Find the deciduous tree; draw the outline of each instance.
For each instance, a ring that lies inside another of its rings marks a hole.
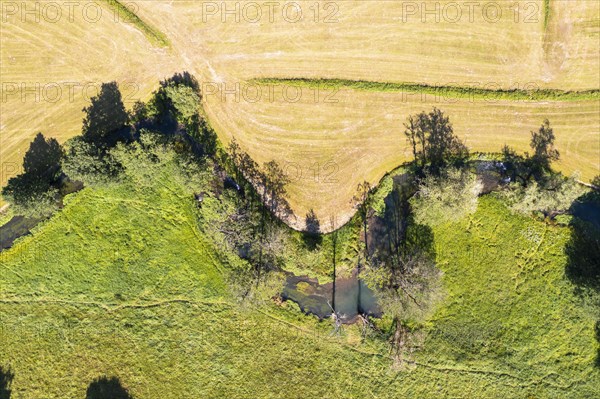
[[[91,98],[91,104],[83,109],[85,115],[82,130],[83,136],[86,141],[101,147],[109,144],[109,135],[127,125],[129,118],[128,114],[123,103],[121,93],[116,82],[103,83],[101,89],[98,95]]]
[[[434,108],[430,113],[422,112],[416,115],[410,116],[405,124],[405,134],[411,146],[414,158],[415,164],[421,169],[429,167],[432,173],[438,174],[442,168],[449,163],[454,164],[459,164],[465,161],[468,156],[468,149],[461,140],[454,134],[453,127],[448,117],[440,109]]]

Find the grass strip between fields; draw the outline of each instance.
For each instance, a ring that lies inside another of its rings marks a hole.
[[[544,0],[543,6],[544,24],[543,22],[544,31],[546,30],[548,25],[551,13],[550,2],[550,0]]]
[[[282,85],[301,86],[315,88],[342,89],[348,89],[364,91],[397,92],[412,92],[433,95],[446,98],[456,98],[492,100],[567,101],[596,100],[600,99],[600,89],[595,89],[580,91],[567,91],[556,89],[506,89],[486,88],[473,86],[469,87],[448,85],[433,85],[403,82],[398,83],[340,79],[283,78],[259,78],[250,80],[251,84],[268,85]]]
[[[132,24],[142,32],[151,43],[160,47],[170,47],[170,41],[164,33],[150,25],[143,20],[129,8],[119,1],[117,0],[104,0],[104,3],[113,10],[124,22]]]

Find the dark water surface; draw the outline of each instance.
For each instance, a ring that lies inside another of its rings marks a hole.
[[[41,219],[33,218],[26,218],[22,216],[14,216],[11,220],[2,226],[0,226],[0,251],[11,247],[16,239],[25,235],[29,234],[30,230],[37,225]]]
[[[354,274],[349,278],[337,278],[335,284],[335,302],[333,297],[334,283],[319,284],[317,279],[312,279],[307,276],[296,276],[290,273],[287,277],[285,286],[282,295],[284,299],[296,302],[305,313],[313,314],[321,319],[328,318],[332,313],[332,306],[335,304],[335,309],[343,323],[353,323],[359,314],[365,314],[376,317],[381,317],[381,310],[378,305],[374,292],[361,280]]]
[[[571,208],[572,215],[584,221],[589,222],[595,226],[596,228],[600,230],[600,203],[596,202],[588,201],[582,202],[575,202]]]

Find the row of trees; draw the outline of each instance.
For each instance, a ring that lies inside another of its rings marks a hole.
[[[84,116],[82,126],[82,134],[70,140],[66,150],[53,138],[46,139],[42,133],[38,133],[25,154],[22,173],[10,179],[2,191],[3,197],[14,205],[18,213],[42,215],[51,211],[60,198],[58,190],[69,179],[82,181],[88,184],[100,183],[116,179],[122,167],[110,154],[110,149],[120,142],[129,142],[135,139],[140,129],[151,129],[169,135],[176,135],[199,155],[206,156],[214,156],[217,151],[217,140],[216,135],[199,112],[201,96],[199,85],[195,78],[185,71],[161,82],[148,104],[137,102],[130,113],[126,110],[117,82],[103,83],[97,95],[91,98],[89,105],[83,108]]]
[[[404,355],[414,346],[412,330],[418,329],[419,325],[432,310],[439,294],[440,273],[435,264],[435,252],[433,246],[433,233],[429,226],[417,223],[410,200],[417,188],[414,180],[408,179],[402,182],[395,184],[391,192],[385,199],[385,208],[383,216],[375,218],[375,223],[370,230],[373,241],[372,254],[366,268],[365,277],[370,284],[378,289],[380,303],[385,313],[392,317],[393,322],[392,329],[393,333],[390,337],[396,358],[400,362],[404,361]]]
[[[144,130],[155,132],[154,140],[171,145],[187,161],[190,157],[200,162],[213,158],[216,176],[222,176],[223,168],[235,175],[234,187],[241,184],[237,201],[239,206],[225,229],[236,233],[227,235],[243,257],[248,259],[253,266],[252,279],[258,281],[262,272],[278,268],[281,254],[277,237],[280,233],[278,217],[283,218],[291,212],[286,196],[286,187],[289,181],[282,168],[273,160],[260,166],[233,140],[227,150],[229,154],[220,149],[216,135],[201,114],[201,97],[200,86],[193,76],[185,72],[162,81],[147,103],[137,102],[129,113],[125,107],[118,85],[114,82],[104,83],[99,92],[83,110],[82,134],[68,141],[65,149],[54,139],[46,139],[41,133],[36,136],[25,156],[23,173],[11,179],[2,194],[14,205],[19,213],[28,214],[35,208],[41,210],[43,215],[49,214],[60,199],[59,190],[64,183],[70,179],[93,185],[105,184],[119,178],[124,166],[113,149],[117,143],[137,141]]]
[[[238,205],[234,214],[230,216],[230,221],[238,222],[236,228],[229,226],[223,228],[229,241],[239,251],[243,249],[243,257],[247,258],[254,266],[254,277],[257,284],[263,272],[278,269],[280,265],[279,255],[280,249],[279,231],[280,223],[278,218],[285,218],[292,212],[286,198],[287,194],[286,187],[289,183],[289,178],[277,162],[273,161],[265,162],[261,168],[240,146],[234,137],[227,149],[228,155],[224,157],[226,167],[232,172],[236,180],[236,184],[240,183],[240,193],[237,197]],[[246,230],[246,234],[240,234],[240,228]]]
[[[113,140],[114,133],[126,127],[130,117],[124,107],[121,94],[116,83],[112,82],[103,84],[98,95],[91,98],[91,103],[83,109],[85,115],[82,126],[82,135],[74,139],[67,152],[54,138],[46,139],[42,133],[38,133],[30,145],[25,155],[23,163],[23,173],[10,179],[2,192],[3,197],[15,206],[17,212],[37,216],[50,212],[59,197],[58,191],[66,179],[66,175],[76,180],[83,175],[101,174],[105,176],[115,174],[106,164],[102,168],[94,158],[101,158]]]

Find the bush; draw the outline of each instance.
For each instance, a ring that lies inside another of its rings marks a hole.
[[[100,150],[93,144],[87,142],[80,136],[72,139],[67,143],[68,147],[67,155],[63,164],[64,171],[71,179],[81,181],[86,184],[95,185],[100,185],[105,184],[117,177],[122,169],[121,165],[114,158],[110,153]]]
[[[586,189],[578,183],[575,177],[565,178],[561,175],[555,175],[546,183],[542,185],[534,181],[526,187],[516,184],[511,184],[508,189],[500,193],[501,197],[506,200],[512,211],[528,215],[536,212],[540,212],[545,217],[553,217],[559,214],[567,212],[574,201],[585,193]]]
[[[482,188],[482,183],[478,180],[476,175],[460,169],[450,169],[440,176],[428,175],[420,182],[417,194],[411,200],[417,223],[433,226],[449,221],[453,221],[458,220],[476,211],[477,207],[477,200]]]

